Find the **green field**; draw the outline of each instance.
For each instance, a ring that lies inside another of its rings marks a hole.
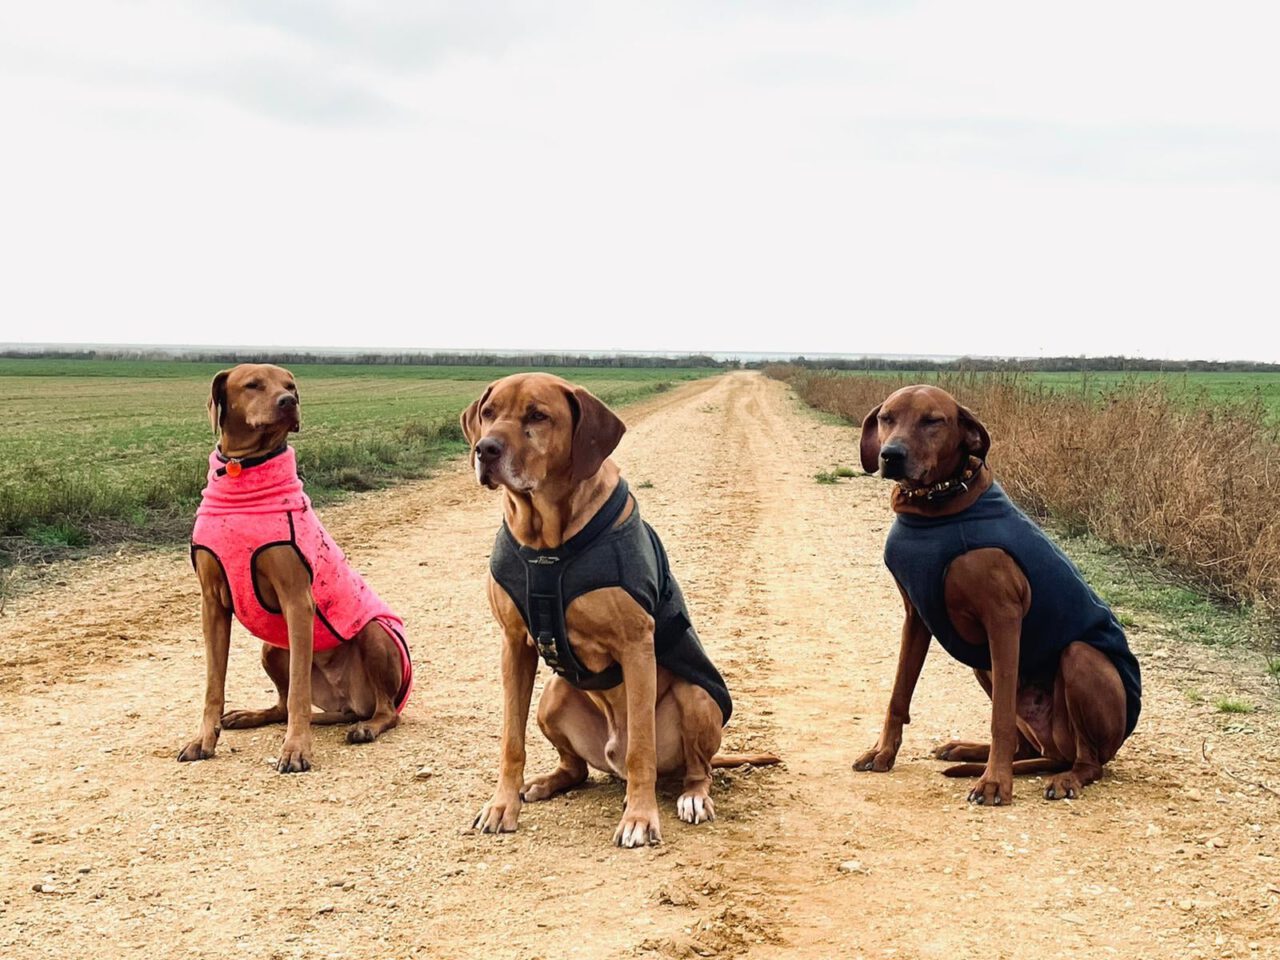
[[[0,360],[0,532],[12,556],[20,547],[80,545],[129,538],[161,538],[185,535],[204,480],[207,456],[214,442],[205,413],[210,380],[221,364],[173,361],[40,360]],[[457,415],[489,382],[516,369],[494,367],[291,364],[301,389],[304,429],[293,438],[312,498],[322,502],[339,491],[369,489],[398,479],[419,476],[442,457],[461,450]],[[624,404],[679,381],[706,376],[719,371],[682,368],[578,368],[553,371],[584,385],[612,405]]]
[[[1101,397],[1114,390],[1157,384],[1163,385],[1174,396],[1199,405],[1256,403],[1267,412],[1273,421],[1280,422],[1280,373],[1202,372],[1107,371],[1101,372],[984,372],[962,373],[950,370],[900,371],[872,371],[842,370],[829,372],[853,376],[908,377],[927,383],[958,376],[1001,379],[1062,392],[1084,392]]]

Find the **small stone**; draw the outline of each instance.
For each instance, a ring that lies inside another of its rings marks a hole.
[[[1185,792],[1186,797],[1190,800],[1198,802],[1202,800],[1202,794],[1200,790],[1196,788],[1190,788]]]
[[[84,866],[77,869],[77,873],[82,875],[87,874],[91,872],[91,867]]]
[[[1189,899],[1183,899],[1178,902],[1178,908],[1184,911],[1189,911],[1193,909],[1194,905],[1193,901]]]
[[[838,866],[838,870],[843,873],[864,873],[864,868],[860,861],[856,860],[849,860],[841,862]]]
[[[317,915],[329,914],[334,912],[335,908],[334,904],[324,904],[316,910]]]
[[[1224,848],[1228,845],[1228,841],[1221,837],[1216,836],[1208,838],[1205,842],[1206,846],[1212,849]]]
[[[341,890],[348,892],[354,890],[356,886],[355,880],[348,880],[342,884]]]
[[[414,776],[415,780],[424,781],[429,780],[433,775],[433,771],[430,767],[419,767]]]
[[[1162,831],[1160,827],[1153,823],[1149,823],[1146,832],[1146,836],[1150,838],[1159,837]]]

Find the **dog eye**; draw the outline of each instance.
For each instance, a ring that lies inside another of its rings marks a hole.
[[[490,420],[494,418],[495,414],[493,407],[485,407],[481,412],[481,418],[485,420]]]
[[[527,414],[527,419],[532,422],[539,422],[547,420],[548,418],[547,414],[539,410],[532,410]]]
[[[261,386],[260,382],[256,381],[251,381],[245,385],[246,389],[250,389],[255,390],[260,388]]]
[[[927,426],[931,426],[940,424],[944,422],[944,418],[940,417],[924,417],[921,422]]]

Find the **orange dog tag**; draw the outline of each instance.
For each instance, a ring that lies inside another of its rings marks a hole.
[[[240,476],[242,469],[240,462],[234,459],[227,462],[226,469],[227,476],[234,478]]]

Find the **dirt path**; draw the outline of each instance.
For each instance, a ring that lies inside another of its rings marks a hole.
[[[225,732],[215,761],[179,766],[173,756],[195,730],[203,681],[196,584],[184,556],[170,553],[79,567],[63,586],[22,598],[0,620],[0,957],[581,957],[678,956],[966,958],[1280,956],[1280,797],[1249,783],[1280,784],[1276,711],[1227,720],[1183,695],[1187,687],[1231,692],[1250,682],[1242,664],[1147,633],[1134,637],[1148,687],[1142,723],[1103,781],[1077,802],[1045,803],[1025,780],[1011,809],[975,809],[963,802],[965,783],[941,779],[927,749],[951,735],[981,736],[988,715],[973,677],[934,649],[921,683],[897,770],[885,777],[851,772],[851,758],[875,739],[896,656],[899,601],[879,556],[889,517],[886,488],[870,478],[818,486],[813,473],[854,459],[852,434],[805,413],[781,385],[747,373],[686,385],[626,411],[631,428],[617,456],[649,519],[663,535],[702,635],[738,701],[725,746],[776,749],[785,767],[725,773],[715,789],[720,821],[694,829],[676,821],[672,788],[662,798],[666,844],[644,852],[609,847],[624,790],[599,774],[585,790],[524,809],[519,834],[493,839],[464,831],[495,782],[498,723],[497,640],[482,588],[499,505],[459,464],[430,480],[325,510],[326,523],[380,591],[408,620],[418,683],[403,726],[372,746],[347,747],[338,728],[317,729],[315,772],[283,777],[270,768],[281,730]],[[228,695],[235,706],[271,698],[253,643],[236,627]],[[551,765],[554,755],[531,724],[530,770]]]

